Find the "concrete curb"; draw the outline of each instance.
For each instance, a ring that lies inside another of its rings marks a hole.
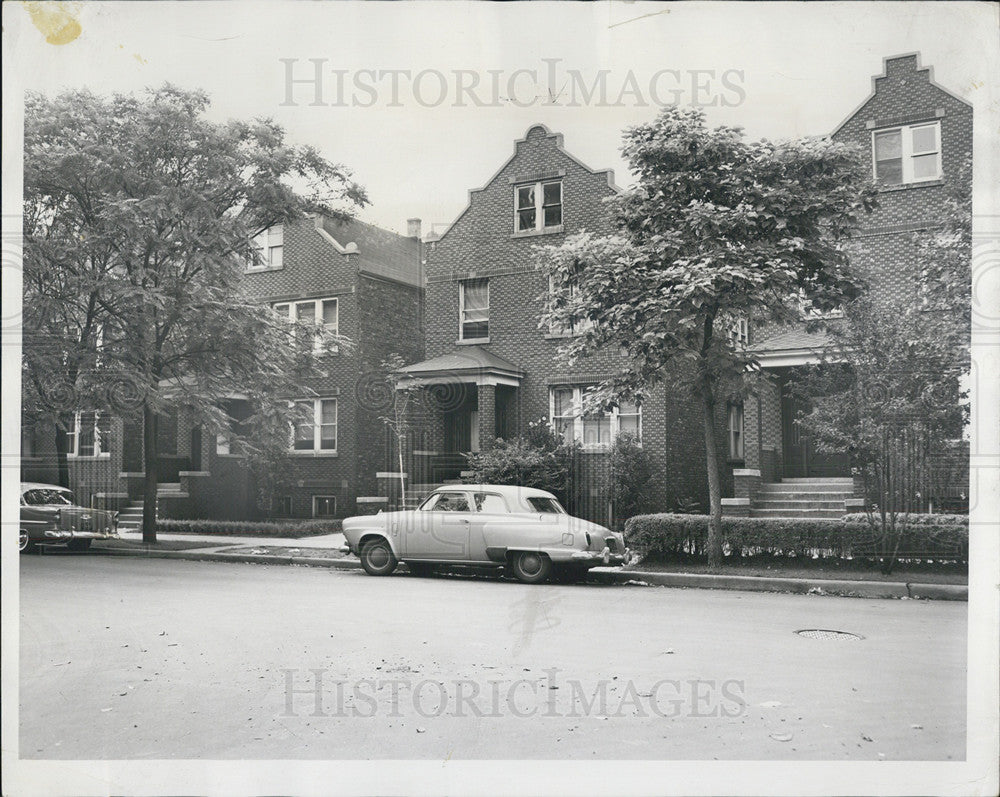
[[[680,573],[670,573],[628,570],[596,570],[589,574],[588,581],[601,584],[627,584],[700,589],[715,589],[760,592],[779,592],[879,599],[923,599],[968,601],[968,586],[962,585],[811,579]],[[296,565],[347,570],[361,570],[361,562],[353,558],[333,559],[314,557],[266,554],[226,553],[213,550],[164,551],[96,546],[90,552],[106,555],[238,563]]]

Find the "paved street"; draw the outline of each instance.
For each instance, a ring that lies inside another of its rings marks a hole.
[[[875,600],[627,586],[524,585],[487,578],[371,578],[357,571],[54,554],[21,557],[21,756],[25,758],[415,758],[960,760],[965,756],[966,609],[965,602]],[[807,638],[794,633],[803,629],[837,629],[865,637],[859,640]]]

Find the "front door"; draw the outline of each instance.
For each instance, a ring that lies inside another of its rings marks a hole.
[[[800,426],[798,419],[810,411],[809,402],[793,394],[787,389],[787,384],[783,384],[781,403],[783,453],[783,477],[788,478],[796,478],[841,477],[850,475],[850,460],[847,452],[825,453],[818,451],[811,437]]]

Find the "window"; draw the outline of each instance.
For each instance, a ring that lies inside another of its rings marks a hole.
[[[259,271],[283,268],[283,225],[278,224],[266,229],[253,239],[253,245],[257,252],[259,258],[248,267],[247,271]]]
[[[542,496],[529,496],[526,500],[532,511],[545,514],[565,514],[565,511],[555,499]]]
[[[29,506],[38,506],[57,505],[62,506],[73,505],[73,496],[72,492],[66,489],[56,488],[41,488],[29,490],[23,493],[21,499],[21,504]]]
[[[291,496],[280,496],[278,497],[272,497],[270,504],[270,511],[273,516],[287,517],[292,515],[292,500]]]
[[[75,412],[73,429],[67,433],[68,441],[68,456],[75,457],[96,457],[107,454],[110,441],[110,417],[95,411]]]
[[[559,180],[515,186],[515,231],[520,232],[542,231],[562,226],[562,184]]]
[[[334,517],[336,513],[336,496],[321,496],[317,495],[313,497],[313,517]]]
[[[483,279],[461,281],[459,302],[460,310],[460,340],[476,340],[489,338],[489,279]]]
[[[873,132],[873,155],[875,180],[882,185],[899,185],[939,179],[941,174],[940,122],[906,126]]]
[[[549,330],[551,335],[569,336],[581,334],[595,325],[591,319],[576,319],[567,327],[555,324],[550,325]],[[577,287],[574,283],[570,283],[568,300],[572,303],[577,294]],[[551,276],[549,278],[549,291],[550,297],[554,295],[557,289]]]
[[[584,414],[580,411],[588,386],[553,387],[550,391],[550,415],[554,431],[568,440],[578,440],[587,448],[607,448],[616,436],[622,433],[629,433],[641,442],[641,408],[639,404],[622,400],[608,412]]]
[[[320,328],[327,334],[333,336],[339,335],[339,301],[335,298],[320,299],[278,303],[272,306],[276,313],[293,322],[312,325]],[[320,353],[323,348],[322,336],[316,334],[314,347],[315,353]],[[337,351],[336,344],[329,350]]]
[[[501,495],[489,493],[474,493],[473,496],[476,506],[476,511],[485,513],[496,514],[508,514],[508,509],[506,503]]]
[[[737,319],[729,329],[728,334],[730,340],[736,349],[743,349],[747,347],[749,340],[749,334],[748,321],[744,316]]]
[[[299,401],[295,402],[297,420],[294,429],[292,448],[294,452],[337,453],[337,443],[338,405],[336,398]]]
[[[730,403],[728,406],[728,429],[729,451],[729,459],[734,460],[744,460],[744,408],[742,404],[738,403]]]
[[[468,499],[465,493],[459,492],[441,492],[431,497],[421,508],[422,510],[439,512],[443,511],[466,512],[470,511]]]

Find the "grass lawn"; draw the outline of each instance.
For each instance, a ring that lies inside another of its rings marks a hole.
[[[933,569],[927,565],[909,569],[901,565],[888,576],[881,574],[876,566],[864,567],[848,563],[846,566],[835,562],[813,563],[807,565],[795,563],[741,564],[726,565],[718,569],[710,569],[706,563],[643,563],[629,569],[639,572],[659,572],[727,575],[736,576],[894,582],[968,585],[967,572],[943,568]]]

